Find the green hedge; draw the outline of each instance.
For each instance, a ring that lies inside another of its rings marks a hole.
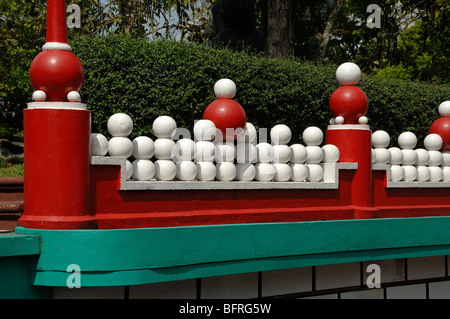
[[[262,56],[198,45],[166,41],[149,42],[130,38],[112,37],[81,37],[71,42],[74,52],[81,60],[85,69],[85,81],[81,94],[83,102],[87,103],[93,115],[93,132],[99,132],[109,136],[105,126],[110,115],[122,111],[132,117],[135,127],[131,137],[142,135],[152,136],[151,126],[154,119],[160,115],[170,115],[176,120],[178,125],[191,130],[195,120],[200,119],[204,110],[214,99],[213,87],[218,78],[231,78],[237,85],[236,100],[245,108],[249,121],[259,127],[270,128],[279,123],[287,124],[293,132],[293,142],[300,141],[301,132],[310,125],[317,125],[324,130],[331,116],[328,106],[329,97],[338,86],[335,77],[336,65],[320,66],[297,60],[270,59]],[[376,78],[364,75],[359,85],[366,93],[369,99],[369,123],[373,130],[384,129],[395,139],[402,131],[409,130],[415,132],[420,140],[424,138],[431,123],[439,116],[437,110],[440,103],[450,98],[450,86],[427,85],[416,82]]]

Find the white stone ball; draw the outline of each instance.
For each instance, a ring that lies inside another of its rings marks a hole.
[[[285,182],[290,180],[291,172],[290,166],[288,164],[282,163],[277,163],[273,164],[275,171],[274,177],[274,181],[279,182]]]
[[[343,116],[337,116],[334,121],[336,125],[337,124],[344,124],[345,120]]]
[[[132,141],[126,137],[114,137],[109,140],[108,145],[108,152],[111,157],[116,157],[127,158],[131,156],[132,155],[133,147]]]
[[[265,142],[263,142],[256,145],[257,162],[262,163],[270,163],[272,160],[273,156],[273,152],[272,145],[269,144]]]
[[[291,148],[287,145],[273,145],[272,148],[272,156],[273,154],[272,162],[275,163],[287,163],[290,161],[291,155]]]
[[[172,158],[172,151],[175,147],[175,143],[173,140],[166,138],[159,138],[154,141],[155,148],[154,155],[158,160],[171,160]]]
[[[378,130],[372,133],[372,146],[375,148],[386,148],[389,146],[390,142],[390,137],[388,133],[386,131],[382,130]]]
[[[416,180],[417,176],[417,169],[415,166],[409,165],[405,165],[401,167],[403,167],[404,173],[403,181],[411,182],[412,181]]]
[[[152,179],[155,173],[155,167],[153,163],[153,162],[147,159],[137,159],[132,162],[133,171],[132,172],[132,177],[134,180],[143,181],[148,181]]]
[[[277,124],[271,129],[270,134],[271,141],[273,145],[279,145],[277,144],[283,145],[288,144],[292,136],[292,133],[289,127],[283,124]]]
[[[79,93],[80,92],[74,91],[70,91],[67,95],[67,100],[70,102],[79,102],[77,103],[81,102],[81,97]]]
[[[336,118],[332,118],[329,120],[329,124],[331,125],[335,125],[336,124],[335,119]]]
[[[404,170],[402,166],[398,165],[391,165],[390,167],[391,177],[391,181],[400,181],[403,179],[404,175]]]
[[[213,142],[207,141],[199,141],[195,143],[195,152],[194,157],[196,161],[201,162],[213,162],[215,158],[216,146]]]
[[[450,182],[450,167],[448,166],[444,166],[446,167],[442,167],[443,176],[442,179],[443,182]]]
[[[376,148],[374,149],[375,155],[375,163],[378,164],[387,164],[389,163],[391,154],[389,150],[385,148]]]
[[[109,118],[107,124],[107,129],[110,134],[114,137],[126,137],[131,134],[131,133],[133,129],[133,122],[131,118],[131,117],[126,114],[122,113],[116,113]]]
[[[241,142],[248,143],[255,142],[257,134],[255,126],[251,123],[247,122],[243,133],[239,135],[238,134],[237,141],[239,143],[243,143]]]
[[[420,182],[425,182],[429,180],[430,176],[430,171],[428,167],[426,166],[424,166],[420,165],[422,166],[417,166],[417,176],[416,180]]]
[[[322,166],[318,164],[307,164],[308,171],[307,180],[309,182],[319,182],[322,180],[324,172]]]
[[[441,148],[443,144],[443,140],[440,135],[436,134],[432,133],[434,134],[429,134],[425,137],[424,141],[424,145],[427,150],[430,151],[439,151]]]
[[[302,138],[303,140],[307,146],[318,146],[322,143],[324,135],[320,128],[313,126],[307,128],[303,131]]]
[[[197,141],[211,141],[215,138],[216,132],[216,126],[211,120],[203,119],[196,122],[193,129],[194,137]]]
[[[128,160],[126,160],[125,168],[125,172],[126,176],[125,175],[126,180],[127,180],[131,179],[133,171],[133,167],[131,162]]]
[[[255,165],[256,175],[255,173],[255,178],[257,181],[266,182],[272,181],[274,177],[275,173],[275,169],[273,165],[274,164],[266,163],[258,163]]]
[[[402,163],[403,159],[403,153],[401,149],[397,147],[392,147],[388,149],[390,153],[390,157],[389,164],[394,165],[399,165]]]
[[[195,151],[195,147],[196,143],[192,140],[187,138],[184,138],[179,140],[175,143],[175,147],[172,148],[171,158],[176,160],[174,161],[190,161],[194,159]]]
[[[428,151],[422,148],[417,148],[419,149],[415,149],[415,151],[417,154],[417,158],[416,165],[420,166],[424,166],[428,164],[429,160],[429,155]]]
[[[236,156],[236,148],[234,144],[232,143],[218,143],[220,144],[216,144],[215,155],[215,160],[217,163],[226,162],[233,162]]]
[[[214,93],[217,98],[225,98],[232,99],[236,94],[236,86],[234,82],[232,80],[224,78],[217,81],[214,86]]]
[[[185,181],[191,181],[195,179],[197,175],[197,167],[195,163],[191,161],[179,161],[181,162],[176,163],[176,176],[178,180]]]
[[[440,104],[438,108],[438,111],[440,115],[444,117],[445,116],[450,116],[450,99],[449,101],[445,101]]]
[[[292,163],[301,164],[305,163],[307,157],[307,153],[306,148],[304,145],[300,144],[294,144],[290,146],[291,152],[290,162]]]
[[[103,135],[99,133],[92,133],[90,136],[90,144],[91,156],[105,156],[108,152],[108,142],[107,138]]]
[[[350,62],[347,62],[342,64],[337,68],[336,73],[336,79],[340,85],[344,86],[345,85],[357,85],[361,78],[361,71],[359,67],[359,66],[354,63]]]
[[[197,162],[196,164],[197,168],[197,172],[196,179],[199,181],[213,181],[216,175],[216,167],[214,163],[212,162]]]
[[[429,182],[438,182],[442,181],[443,177],[443,170],[441,167],[435,166],[429,166],[430,174]]]
[[[372,148],[371,153],[372,164],[375,164],[376,162],[376,153],[374,149],[373,150]]]
[[[442,158],[442,160],[441,165],[444,166],[450,166],[450,151],[443,151],[441,152]]]
[[[177,171],[176,166],[174,162],[170,160],[158,160],[154,163],[155,169],[155,173],[154,175],[157,180],[162,181],[170,181],[174,179],[176,175]]]
[[[160,116],[155,119],[152,125],[152,129],[155,136],[160,139],[170,139],[175,135],[177,127],[177,125],[175,121],[172,117],[164,115]]]
[[[32,95],[32,99],[37,102],[41,102],[46,101],[46,99],[47,97],[45,92],[41,90],[35,90]]]
[[[256,159],[256,148],[253,144],[247,143],[239,143],[239,141],[236,145],[236,159],[237,163],[250,163],[255,161]]]
[[[334,163],[338,162],[340,156],[340,152],[337,146],[336,146],[332,144],[327,144],[322,147],[323,153],[323,157],[322,161],[325,163]]]
[[[254,180],[256,174],[256,170],[254,165],[250,163],[239,163],[237,164],[236,165],[236,175],[235,179],[241,181],[250,181]]]
[[[220,181],[233,181],[236,176],[236,168],[233,162],[222,162],[216,164],[216,179]]]
[[[417,144],[417,138],[415,134],[411,132],[404,132],[400,134],[398,138],[398,145],[403,149],[413,149]]]
[[[438,166],[442,164],[443,158],[442,153],[438,151],[428,151],[429,157],[428,166]]]
[[[146,136],[138,136],[132,141],[133,145],[133,152],[132,154],[135,159],[150,159],[153,157],[155,150],[155,144],[152,139]]]
[[[402,165],[415,165],[418,159],[418,153],[414,151],[416,150],[410,149],[402,149],[403,157]]]
[[[361,116],[361,118],[360,116],[358,120],[359,124],[360,124],[364,125],[368,123],[368,118],[365,116]]]
[[[316,164],[320,163],[323,159],[324,155],[324,152],[322,148],[318,146],[306,146],[307,154],[306,163],[311,164]]]
[[[295,164],[290,164],[291,174],[291,178],[290,176],[291,181],[300,182],[301,182],[305,181],[308,175],[308,169],[306,165],[298,163],[293,163]]]

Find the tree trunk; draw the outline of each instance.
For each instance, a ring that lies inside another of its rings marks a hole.
[[[293,0],[267,0],[267,23],[266,46],[265,52],[268,57],[286,57],[293,56],[294,51],[293,22]]]
[[[337,19],[339,13],[345,1],[346,0],[336,0],[335,6],[333,8],[330,14],[323,33],[319,41],[319,57],[318,62],[322,63],[325,59],[329,41],[331,38],[335,23]]]

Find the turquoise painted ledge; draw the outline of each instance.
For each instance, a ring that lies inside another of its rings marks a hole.
[[[39,235],[41,242],[41,253],[32,272],[32,284],[43,286],[65,286],[68,276],[67,267],[72,264],[79,265],[81,272],[81,286],[100,286],[133,285],[175,280],[279,269],[360,261],[371,261],[387,259],[445,255],[450,254],[450,217],[427,217],[422,218],[382,219],[278,223],[221,225],[182,227],[103,230],[37,230],[17,227],[15,233],[25,235]]]

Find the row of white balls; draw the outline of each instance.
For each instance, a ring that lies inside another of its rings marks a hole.
[[[426,166],[418,165],[420,166],[408,165],[390,165],[391,177],[391,181],[424,182],[450,182],[450,166],[441,167],[437,166]]]
[[[234,164],[230,162],[219,163],[215,164],[211,162],[202,162],[182,161],[177,163],[167,160],[158,160],[154,162],[147,160],[135,160],[131,163],[128,159],[126,162],[126,180],[132,179],[138,181],[148,181],[154,179],[161,181],[173,181],[175,178],[182,181],[234,181],[255,181],[268,182],[272,181],[279,182],[286,182],[290,181],[299,182],[320,182],[323,178],[323,167],[318,164],[311,164],[259,163],[255,164],[247,163],[242,163]]]

